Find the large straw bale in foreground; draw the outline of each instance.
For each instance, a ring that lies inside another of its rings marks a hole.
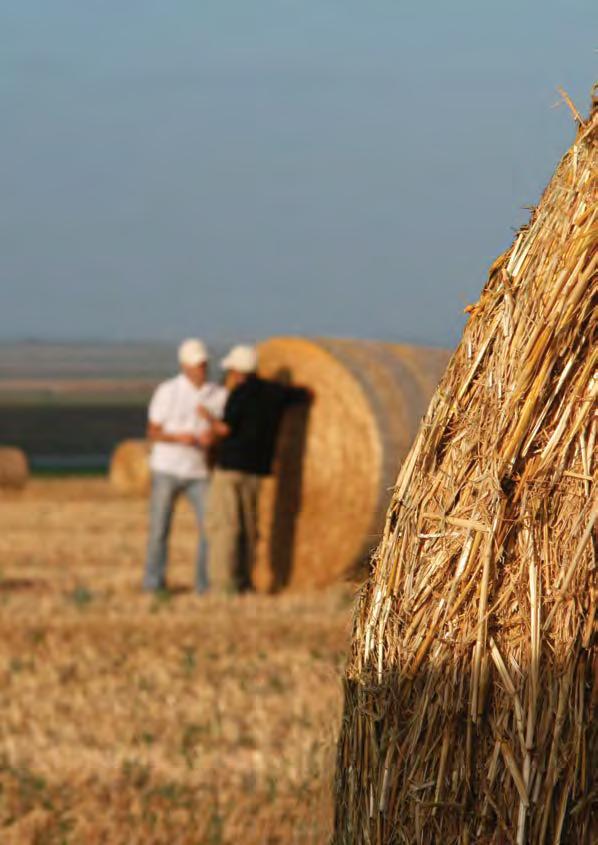
[[[0,447],[0,488],[19,489],[26,485],[29,475],[29,468],[27,458],[23,451],[14,447]]]
[[[149,445],[147,441],[140,439],[130,439],[120,443],[115,450],[110,460],[109,479],[111,484],[118,492],[126,495],[139,496],[148,495],[151,485],[151,475],[149,465]]]
[[[259,352],[262,375],[312,388],[316,397],[311,407],[294,408],[285,415],[278,442],[274,476],[264,482],[260,499],[260,540],[256,578],[258,589],[323,585],[350,573],[367,558],[382,530],[391,487],[400,463],[410,445],[449,356],[446,350],[354,340],[310,340],[298,338],[278,338],[261,344]]]
[[[596,842],[598,695],[596,526],[596,433],[598,285],[597,114],[586,124],[559,166],[528,226],[523,227],[510,250],[497,260],[399,476],[372,575],[363,592],[355,621],[352,654],[347,670],[345,712],[339,745],[334,843],[444,843],[565,843],[585,845]]]

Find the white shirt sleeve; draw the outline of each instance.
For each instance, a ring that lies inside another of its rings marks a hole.
[[[161,383],[155,391],[150,402],[148,413],[149,422],[158,425],[164,425],[168,416],[170,403],[169,390],[169,385]]]
[[[226,402],[228,397],[228,391],[223,387],[215,384],[209,395],[206,399],[205,404],[208,410],[218,419],[222,419]]]

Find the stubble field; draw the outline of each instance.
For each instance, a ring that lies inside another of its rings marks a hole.
[[[264,845],[326,843],[330,830],[332,810],[331,792],[336,736],[342,708],[341,678],[348,641],[354,588],[345,586],[300,596],[196,597],[191,591],[195,535],[192,513],[182,504],[175,519],[170,572],[173,594],[161,599],[139,593],[146,529],[146,503],[114,497],[103,479],[34,480],[24,493],[0,496],[0,842],[37,845],[71,843],[122,845],[169,843]]]

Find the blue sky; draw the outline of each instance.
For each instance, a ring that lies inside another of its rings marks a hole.
[[[490,262],[508,245],[573,137],[574,124],[566,107],[553,108],[561,84],[585,112],[596,71],[598,17],[593,4],[582,0],[504,0],[500,3],[325,0],[0,0],[0,112],[3,130],[0,163],[0,338],[173,340],[196,332],[214,341],[289,333],[374,337],[453,345],[461,331],[463,304],[476,299]]]

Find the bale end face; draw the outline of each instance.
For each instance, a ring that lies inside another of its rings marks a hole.
[[[119,444],[115,450],[110,461],[109,478],[110,483],[117,492],[129,496],[145,496],[149,494],[151,483],[151,476],[149,464],[149,445],[147,441],[141,440],[126,440]]]
[[[379,539],[387,504],[400,462],[407,450],[449,354],[445,351],[366,341],[287,337],[271,339],[260,345],[260,371],[264,377],[311,388],[316,399],[308,406],[294,406],[286,412],[279,434],[273,475],[264,481],[260,498],[260,536],[255,579],[257,589],[267,591],[321,587],[341,579],[354,578],[363,571],[363,563]]]
[[[0,447],[0,488],[7,489],[22,489],[27,483],[29,476],[29,467],[27,457],[23,451],[14,447]]]

